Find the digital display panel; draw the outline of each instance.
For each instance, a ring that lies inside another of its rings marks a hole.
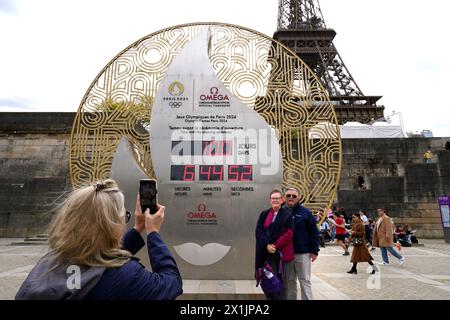
[[[194,181],[195,179],[195,166],[193,165],[172,165],[171,168],[170,179],[173,181]]]
[[[237,181],[252,181],[253,179],[253,170],[252,165],[231,165],[229,166],[228,167],[228,181],[232,182]]]
[[[224,175],[224,166],[220,165],[200,165],[199,170],[199,180],[202,181],[223,181]]]
[[[214,140],[212,141],[172,141],[172,146],[171,150],[173,156],[197,156],[201,155],[206,156],[232,156],[232,141],[226,141]]]
[[[225,175],[225,167],[222,165],[171,165],[170,176],[170,180],[175,181],[196,181],[196,172],[198,169],[199,175],[199,181],[222,181],[226,180]],[[227,168],[227,177],[229,182],[244,182],[253,181],[253,165],[229,165]]]

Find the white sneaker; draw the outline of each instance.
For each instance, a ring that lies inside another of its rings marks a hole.
[[[387,263],[383,261],[378,263],[380,265],[389,266],[389,263]]]
[[[405,260],[405,258],[403,257],[399,260],[399,264],[402,265],[404,264]]]

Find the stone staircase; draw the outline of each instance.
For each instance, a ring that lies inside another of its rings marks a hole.
[[[14,246],[20,246],[39,245],[48,245],[48,235],[46,234],[38,234],[38,235],[25,238],[23,241],[15,242],[13,242],[9,245]]]

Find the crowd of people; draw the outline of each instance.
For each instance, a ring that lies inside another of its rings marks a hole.
[[[156,214],[150,214],[149,209],[142,213],[139,196],[136,200],[134,226],[126,232],[126,223],[131,214],[124,208],[124,196],[115,181],[109,179],[74,190],[64,202],[51,224],[49,231],[49,253],[39,260],[17,293],[16,299],[174,299],[182,293],[182,279],[175,260],[159,233],[164,220],[165,206],[159,205]],[[260,213],[255,230],[255,278],[269,300],[297,300],[297,279],[300,284],[301,300],[312,300],[311,267],[318,257],[320,249],[328,241],[334,241],[342,247],[344,256],[350,255],[349,246],[353,246],[350,259],[352,266],[348,273],[357,275],[357,264],[366,262],[372,266],[372,274],[377,271],[369,251],[379,246],[384,266],[389,264],[388,252],[403,264],[405,260],[394,248],[397,241],[408,243],[414,241],[414,232],[408,226],[396,228],[394,233],[392,220],[381,207],[377,210],[378,220],[369,219],[366,211],[362,210],[349,216],[343,208],[335,208],[325,213],[321,212],[316,216],[301,204],[298,189],[289,188],[284,192],[274,189],[269,196],[270,207]],[[83,275],[78,286],[69,287],[67,269],[72,266],[78,266]],[[150,273],[133,255],[146,245],[152,268]],[[146,232],[147,245],[142,236]]]
[[[330,210],[329,210],[325,219],[323,219],[323,214],[321,211],[317,216],[317,220],[320,225],[319,229],[320,229],[321,240],[320,241],[321,247],[325,247],[325,243],[338,243],[344,250],[344,255],[348,255],[348,249],[350,241],[350,230],[354,222],[352,218],[348,217],[343,207],[341,208],[334,207]],[[393,241],[404,247],[409,247],[418,242],[417,238],[415,235],[416,230],[411,230],[411,226],[407,225],[404,226],[398,225],[393,229]],[[376,226],[376,219],[369,218],[366,210],[361,209],[358,214],[359,217],[364,226],[366,245],[372,250],[376,250],[372,245],[372,239],[373,231]]]

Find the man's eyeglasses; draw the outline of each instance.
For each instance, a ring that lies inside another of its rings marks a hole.
[[[297,198],[297,195],[291,194],[286,194],[286,197],[289,198],[295,198],[293,199]]]

